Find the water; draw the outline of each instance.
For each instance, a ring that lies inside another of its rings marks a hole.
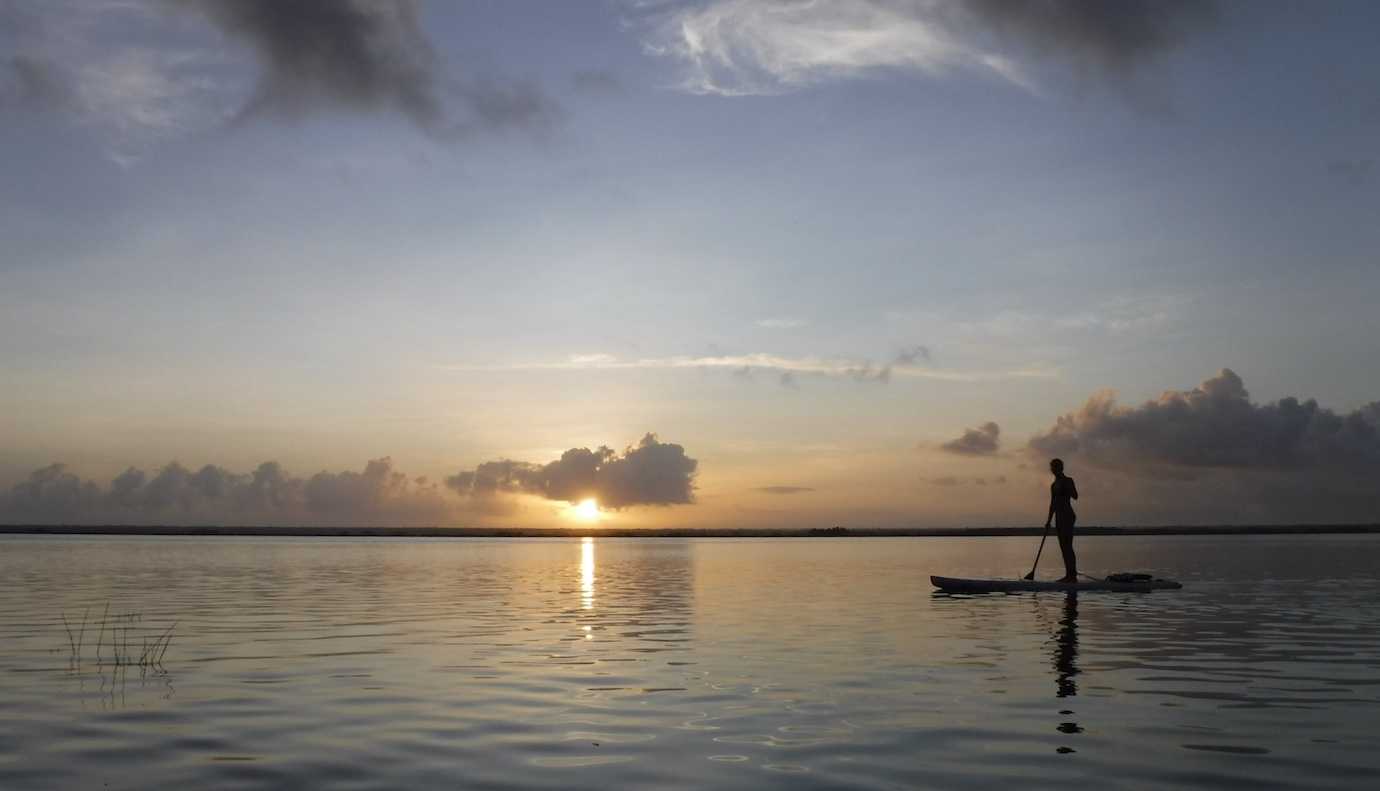
[[[1373,788],[1380,782],[1380,581],[1380,537],[1349,537],[1087,538],[1080,541],[1082,563],[1093,570],[1148,570],[1186,582],[1183,592],[948,597],[932,593],[927,574],[1019,576],[1035,548],[1031,539],[451,540],[0,538],[0,789],[73,788],[828,788],[1116,787]],[[130,663],[112,666],[112,626]],[[147,640],[164,658],[138,664]]]

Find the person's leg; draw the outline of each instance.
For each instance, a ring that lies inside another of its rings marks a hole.
[[[1057,528],[1058,541],[1066,570],[1065,576],[1060,582],[1077,582],[1077,570],[1076,557],[1073,547],[1073,523],[1071,519],[1066,523],[1061,520]]]

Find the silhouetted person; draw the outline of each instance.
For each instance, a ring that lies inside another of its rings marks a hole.
[[[1073,479],[1064,474],[1064,462],[1057,458],[1050,460],[1049,467],[1055,478],[1051,485],[1051,499],[1045,529],[1049,529],[1051,521],[1055,523],[1059,545],[1067,574],[1058,582],[1065,583],[1074,583],[1078,581],[1076,559],[1073,547],[1073,535],[1076,516],[1071,504],[1072,500],[1078,499],[1078,493]]]

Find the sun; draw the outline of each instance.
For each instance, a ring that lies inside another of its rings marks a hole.
[[[600,519],[601,513],[597,501],[593,498],[589,498],[582,501],[573,507],[572,511],[575,518],[581,521],[588,522],[596,522]]]

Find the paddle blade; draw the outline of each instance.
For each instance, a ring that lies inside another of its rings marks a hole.
[[[1034,573],[1032,570],[1032,572],[1026,575],[1023,579],[1029,581],[1033,581],[1034,579]]]

